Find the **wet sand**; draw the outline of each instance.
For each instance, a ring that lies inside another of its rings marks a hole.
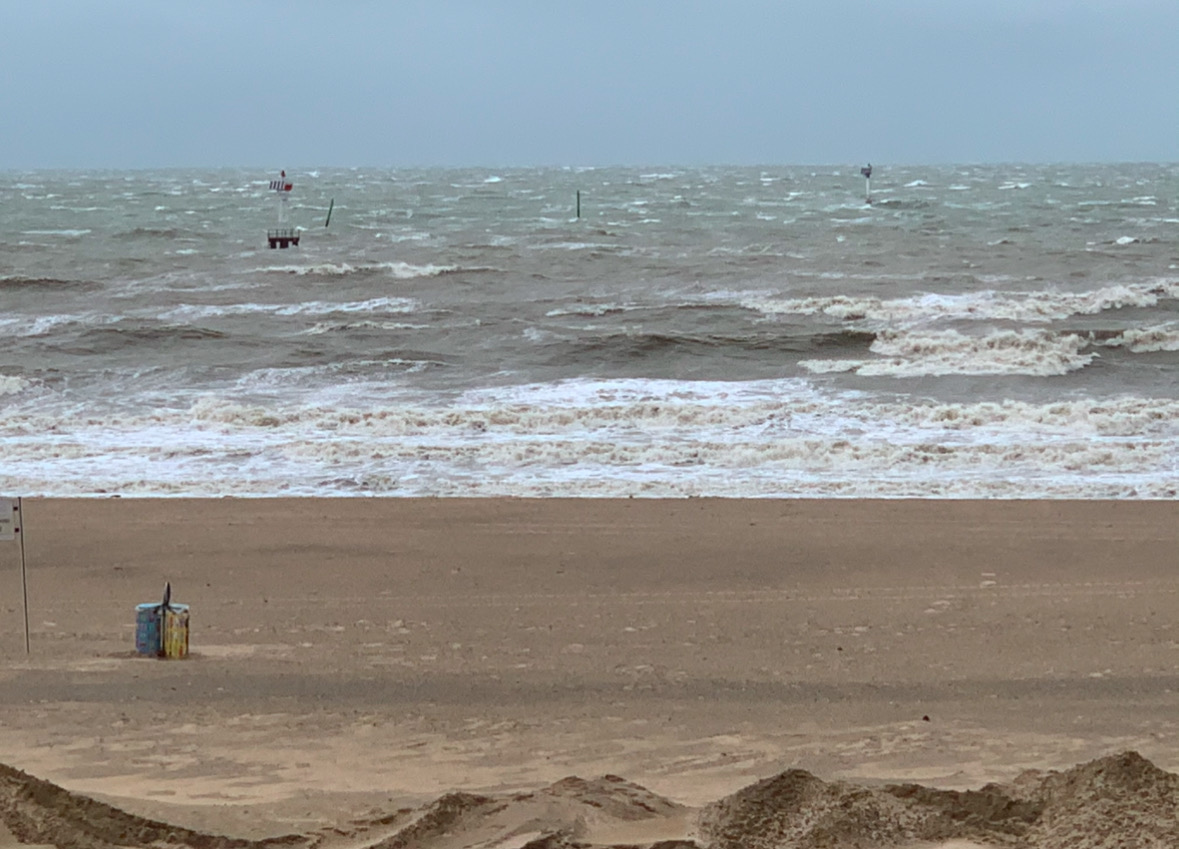
[[[728,500],[28,499],[24,514],[33,654],[24,654],[17,544],[0,541],[0,761],[134,812],[197,828],[253,837],[304,830],[373,811],[423,803],[451,790],[494,792],[534,789],[569,775],[618,774],[678,802],[698,806],[790,767],[857,782],[914,781],[953,789],[1011,780],[1024,768],[1055,769],[1132,748],[1163,769],[1179,770],[1179,502],[736,501]],[[134,606],[159,599],[165,580],[192,610],[191,658],[173,663],[134,656]]]

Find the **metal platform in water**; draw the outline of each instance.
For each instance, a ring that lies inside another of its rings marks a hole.
[[[297,228],[280,228],[268,230],[267,238],[270,249],[279,248],[285,249],[292,245],[297,246],[299,245],[300,236]]]

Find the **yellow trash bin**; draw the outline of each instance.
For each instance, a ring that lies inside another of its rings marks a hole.
[[[163,647],[162,656],[171,659],[178,659],[187,657],[189,648],[189,606],[182,604],[171,604],[164,610],[163,635]]]

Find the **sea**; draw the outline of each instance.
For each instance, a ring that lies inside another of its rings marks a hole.
[[[870,185],[856,164],[837,166],[392,169],[368,168],[215,169],[0,172],[0,493],[31,496],[401,496],[1108,499],[1174,499],[1179,486],[1179,168],[1173,164],[874,166]],[[269,249],[266,237],[281,216],[300,233],[298,247]],[[276,178],[293,183],[286,202],[270,186]]]

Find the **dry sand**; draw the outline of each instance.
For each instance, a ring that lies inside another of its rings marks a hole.
[[[1132,748],[1166,771],[1179,771],[1179,502],[579,500],[37,499],[24,501],[32,654],[24,655],[17,545],[0,541],[0,762],[133,812],[194,829],[254,838],[319,829],[367,817],[372,829],[402,827],[388,816],[456,791],[519,795],[568,777],[615,774],[685,806],[703,806],[792,767],[859,786],[906,781],[959,790],[1014,780],[1023,769],[1058,769]],[[166,579],[192,611],[191,659],[171,663],[133,656],[134,606],[158,599]],[[676,826],[629,841],[672,839]]]

